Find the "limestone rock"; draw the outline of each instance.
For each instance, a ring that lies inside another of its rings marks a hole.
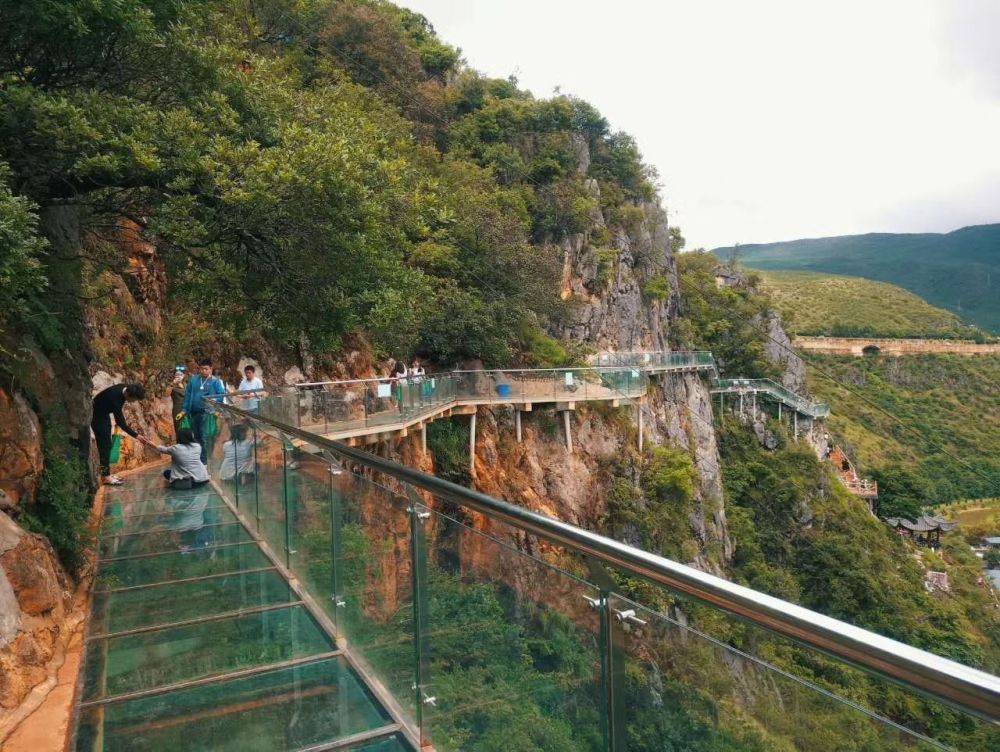
[[[5,551],[0,557],[0,565],[16,595],[21,611],[31,617],[63,609],[65,593],[70,588],[66,576],[56,559],[50,544],[41,536],[23,533],[15,546]],[[0,515],[8,522],[7,515]]]
[[[781,384],[799,394],[806,394],[806,371],[804,361],[792,350],[791,341],[784,328],[781,318],[777,314],[773,313],[767,317],[768,337],[765,343],[765,352],[768,359],[782,368]]]
[[[10,395],[0,389],[0,490],[5,495],[0,500],[0,509],[13,509],[34,500],[43,465],[41,428],[37,417],[20,394]]]
[[[25,532],[5,514],[0,513],[0,708],[8,709],[16,707],[37,684],[46,678],[48,665],[64,632],[64,627],[71,605],[70,582],[57,560],[52,548],[43,537]]]
[[[21,625],[21,615],[17,599],[12,587],[4,571],[0,568],[0,648],[9,643],[19,630]]]

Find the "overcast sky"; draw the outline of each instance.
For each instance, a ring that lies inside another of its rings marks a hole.
[[[556,88],[591,101],[617,128],[634,134],[646,159],[658,169],[664,202],[692,248],[875,231],[902,232],[947,231],[970,224],[1000,222],[1000,0],[729,0],[396,0],[428,17],[444,40],[461,48],[469,65],[495,77],[514,75],[538,97],[550,96]]]

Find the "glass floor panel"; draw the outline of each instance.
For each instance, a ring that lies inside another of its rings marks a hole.
[[[250,608],[290,602],[298,599],[284,579],[274,569],[246,573],[240,572],[212,578],[179,583],[170,583],[128,590],[94,593],[91,612],[90,635],[99,635],[177,622]]]
[[[85,708],[81,715],[76,747],[77,752],[209,750],[249,752],[302,749],[391,724],[391,720],[372,698],[352,670],[339,657],[231,680],[213,683],[119,703]],[[385,740],[395,746],[363,745],[357,748],[381,752],[410,750],[398,742]]]
[[[168,528],[141,533],[114,535],[102,538],[100,542],[100,556],[105,559],[132,556],[173,552],[240,542],[249,542],[254,540],[239,522],[232,523],[215,523],[195,528],[176,529]]]
[[[87,665],[84,678],[83,698],[86,702],[223,673],[309,656],[334,650],[335,646],[303,607],[294,606],[190,625],[90,641],[87,647]]]
[[[413,749],[404,740],[402,736],[398,734],[394,734],[378,741],[364,743],[359,745],[352,745],[346,749],[362,752],[409,752]]]
[[[270,567],[271,563],[256,544],[244,544],[156,555],[148,557],[101,562],[96,589],[102,590],[152,584],[166,581],[192,578],[251,569]]]
[[[104,509],[104,518],[143,516],[154,514],[170,513],[181,510],[216,508],[225,506],[224,502],[208,485],[195,490],[176,491],[172,490],[167,492],[162,498],[149,498],[127,502],[116,500],[109,500]]]
[[[179,507],[171,511],[135,516],[105,516],[101,524],[100,534],[102,538],[150,531],[195,529],[206,525],[232,523],[238,522],[236,516],[225,506],[192,509],[187,507]]]

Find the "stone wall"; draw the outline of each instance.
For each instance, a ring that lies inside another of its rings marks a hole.
[[[862,338],[820,337],[796,337],[793,343],[793,347],[806,351],[837,355],[863,356],[868,348],[878,348],[877,355],[899,356],[923,354],[950,354],[966,356],[979,355],[1000,355],[1000,344],[977,343],[972,341],[957,340],[908,339]]]

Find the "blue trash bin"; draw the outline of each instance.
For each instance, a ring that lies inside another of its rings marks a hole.
[[[498,395],[502,399],[510,398],[511,388],[509,384],[496,384],[496,391]]]

